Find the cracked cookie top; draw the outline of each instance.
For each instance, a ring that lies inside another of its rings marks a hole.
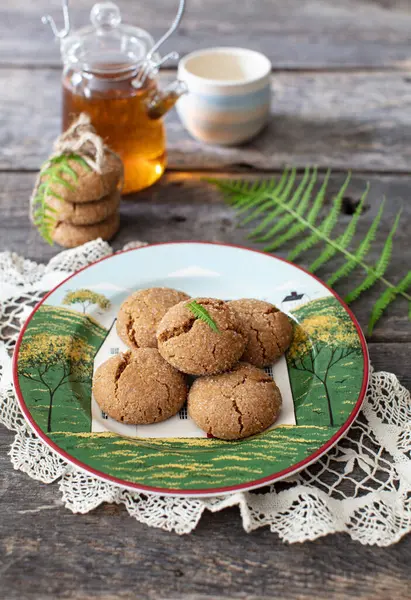
[[[157,348],[156,330],[159,323],[168,310],[173,306],[181,301],[189,299],[189,296],[183,292],[174,289],[166,288],[150,288],[148,289],[140,290],[127,297],[120,308],[116,325],[119,337],[125,342],[127,346],[133,349],[141,347]]]
[[[195,298],[196,302],[205,308],[217,326],[218,332],[212,330],[209,325],[195,316],[186,305],[191,301],[184,301],[172,307],[163,318],[158,326],[157,333],[158,348],[161,355],[172,365],[185,373],[195,375],[207,375],[227,371],[239,360],[245,349],[247,337],[240,319],[234,310],[224,301],[212,298]]]
[[[271,365],[283,355],[291,343],[292,335],[292,325],[286,314],[281,311],[273,305],[264,301],[253,299],[232,300],[228,303],[237,313],[241,319],[248,336],[248,342],[244,353],[241,359],[258,367],[265,367]]]
[[[232,371],[218,375],[203,377],[196,380],[190,390],[188,400],[188,411],[190,416],[201,429],[214,437],[227,440],[241,439],[263,431],[274,423],[278,416],[281,408],[282,402],[280,391],[274,381],[262,370],[252,365],[245,363],[238,363]]]
[[[141,348],[117,355],[104,362],[96,371],[93,380],[93,394],[101,409],[111,417],[118,421],[130,424],[150,424],[163,421],[173,416],[182,408],[187,397],[187,388],[185,377],[164,360],[155,348]]]

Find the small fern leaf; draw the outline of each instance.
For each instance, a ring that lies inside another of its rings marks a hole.
[[[318,233],[314,232],[307,237],[302,240],[287,256],[288,261],[293,261],[303,253],[307,251],[313,246],[321,239]]]
[[[379,276],[375,270],[371,270],[361,284],[357,287],[345,297],[345,302],[348,304],[355,300],[365,291],[369,289],[379,280]]]
[[[187,307],[197,319],[201,320],[207,324],[215,333],[221,333],[217,325],[211,316],[205,308],[200,304],[194,300],[186,304]]]
[[[67,181],[60,176],[60,175],[56,173],[52,175],[51,174],[49,185],[56,184],[56,183],[61,185],[67,189],[71,191],[75,191],[75,187]]]
[[[353,215],[343,234],[337,239],[335,245],[328,244],[324,250],[320,255],[309,267],[310,272],[315,272],[338,252],[342,249],[347,249],[355,233],[358,223],[358,221],[362,213],[364,203],[369,191],[369,186],[368,184]]]
[[[402,208],[397,214],[393,225],[385,243],[381,256],[376,269],[378,273],[382,276],[385,272],[389,264],[391,258],[393,242],[393,238],[398,227],[398,226],[402,211]]]
[[[279,214],[283,214],[285,212],[285,208],[280,204],[287,200],[288,196],[293,188],[296,176],[296,170],[297,169],[293,168],[290,173],[283,190],[274,198],[270,199],[270,206],[274,206],[274,210],[270,212],[254,230],[249,234],[248,238],[255,238],[266,229],[266,228]]]
[[[377,322],[381,317],[384,311],[395,299],[397,295],[395,288],[387,288],[379,298],[373,307],[372,312],[368,324],[368,334],[371,335]]]
[[[63,200],[62,196],[54,191],[55,190],[49,189],[48,190],[48,196],[53,197],[61,201]]]
[[[351,177],[351,173],[349,173],[343,185],[340,189],[337,195],[334,199],[332,207],[329,213],[319,227],[324,236],[329,237],[337,222],[341,212],[342,200],[347,187],[350,181]]]
[[[327,170],[323,183],[314,201],[311,209],[307,216],[307,221],[310,225],[314,225],[319,212],[324,204],[325,195],[331,171]]]
[[[66,173],[75,181],[77,182],[78,178],[78,176],[76,172],[67,164],[62,164],[60,167],[60,171]]]
[[[288,231],[283,234],[270,244],[265,247],[263,251],[271,252],[278,248],[290,240],[298,236],[306,227],[304,223],[297,221],[290,227]],[[304,197],[297,209],[296,212],[302,216],[305,211],[312,194],[312,191],[316,182],[317,176],[317,169],[314,168],[310,181],[304,193]]]
[[[374,305],[368,324],[368,333],[371,335],[376,324],[381,317],[383,313],[387,308],[395,299],[400,293],[406,292],[411,285],[411,271],[409,271],[396,287],[386,289]]]
[[[287,202],[288,208],[293,208],[298,204],[297,212],[300,207],[301,212],[304,213],[310,197],[303,193],[310,176],[310,169],[305,169],[305,171],[302,179],[289,202],[281,198],[281,201]],[[256,242],[264,242],[272,238],[277,233],[284,230],[287,227],[296,219],[292,213],[286,214],[279,220],[263,235],[256,238]],[[302,197],[300,202],[301,195]]]
[[[384,199],[379,208],[378,212],[371,225],[366,235],[354,255],[354,259],[349,259],[327,280],[327,284],[332,287],[334,284],[342,278],[348,276],[363,260],[367,254],[373,241],[374,241],[384,210],[385,201]]]
[[[400,216],[402,211],[399,211],[385,243],[380,257],[378,262],[374,269],[370,269],[367,276],[360,285],[346,296],[345,301],[349,303],[356,299],[365,291],[371,288],[384,274],[388,266],[392,252],[392,243],[394,235],[399,223]]]
[[[55,173],[55,168],[52,166],[49,167],[41,170],[41,173],[42,177],[54,175]],[[43,183],[43,185],[46,185],[46,183]]]
[[[69,160],[75,161],[76,162],[82,166],[85,170],[89,171],[93,170],[92,169],[88,163],[84,160],[84,158],[79,155],[78,155],[73,154],[68,156]]]

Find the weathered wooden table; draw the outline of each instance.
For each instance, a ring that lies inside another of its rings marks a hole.
[[[380,238],[387,234],[395,212],[402,203],[403,215],[395,243],[390,277],[394,279],[410,267],[411,249],[408,232],[411,225],[411,73],[411,3],[407,0],[300,0],[221,3],[217,0],[189,0],[185,19],[171,45],[182,53],[212,45],[241,45],[263,51],[272,59],[272,120],[267,131],[255,141],[236,150],[204,147],[187,136],[174,113],[168,117],[169,171],[160,184],[122,203],[122,228],[113,245],[117,249],[130,240],[141,239],[151,242],[192,239],[245,243],[245,231],[236,228],[232,213],[214,189],[200,180],[204,173],[222,176],[239,172],[250,178],[277,172],[286,164],[301,167],[310,164],[334,168],[330,191],[335,190],[349,168],[354,174],[345,206],[357,201],[366,181],[372,185],[367,208],[360,221],[359,238],[368,227],[384,194],[389,199]],[[13,435],[0,428],[0,599],[105,599],[202,599],[334,598],[411,599],[411,536],[390,549],[364,547],[339,534],[301,545],[287,546],[267,530],[244,534],[236,509],[204,516],[196,532],[183,538],[138,524],[119,506],[103,506],[86,516],[74,515],[62,507],[57,486],[45,486],[12,469],[7,454]],[[48,261],[59,249],[48,247],[31,227],[27,218],[28,200],[37,169],[50,150],[52,141],[59,131],[59,54],[39,16],[52,10],[58,20],[61,16],[58,0],[15,0],[0,9],[0,250],[11,250],[37,261]],[[397,301],[368,341],[374,367],[395,372],[403,384],[410,387],[411,328],[404,303]],[[178,3],[164,0],[121,0],[124,20],[144,27],[158,37],[170,22]],[[353,306],[363,326],[369,309],[378,294],[376,289]],[[76,25],[87,22],[91,1],[72,2]],[[162,75],[164,80],[174,78],[174,67]],[[355,278],[338,289],[344,294]],[[341,227],[351,218],[347,213]]]

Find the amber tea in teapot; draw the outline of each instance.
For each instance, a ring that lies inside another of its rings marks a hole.
[[[161,177],[166,165],[166,144],[164,126],[161,118],[152,119],[148,116],[147,106],[151,93],[157,89],[156,82],[148,78],[141,89],[134,89],[130,76],[115,81],[109,76],[99,77],[99,89],[91,89],[87,95],[73,84],[73,76],[68,72],[63,80],[63,128],[67,129],[73,120],[82,112],[88,113],[95,128],[112,149],[120,155],[123,161],[125,172],[124,193],[140,190],[149,186]]]
[[[58,32],[51,18],[46,16],[56,36],[60,38],[64,68],[62,84],[63,90],[63,130],[82,112],[88,113],[97,132],[115,152],[121,156],[125,170],[124,193],[141,190],[151,185],[160,178],[166,166],[166,138],[162,117],[170,109],[185,90],[183,85],[176,81],[163,91],[159,90],[156,77],[159,67],[171,54],[161,61],[157,52],[158,48],[177,26],[181,18],[184,7],[184,0],[180,0],[180,7],[176,19],[167,34],[156,44],[148,33],[139,28],[122,25],[118,7],[111,2],[98,3],[91,9],[91,25],[70,34],[67,0],[63,0],[63,7],[66,24],[65,31]]]

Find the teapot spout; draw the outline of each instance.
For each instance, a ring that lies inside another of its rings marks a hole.
[[[146,106],[147,106],[147,113],[150,119],[154,120],[162,117],[174,106],[179,98],[188,91],[186,84],[182,81],[176,80],[163,90],[157,90],[148,98]]]

